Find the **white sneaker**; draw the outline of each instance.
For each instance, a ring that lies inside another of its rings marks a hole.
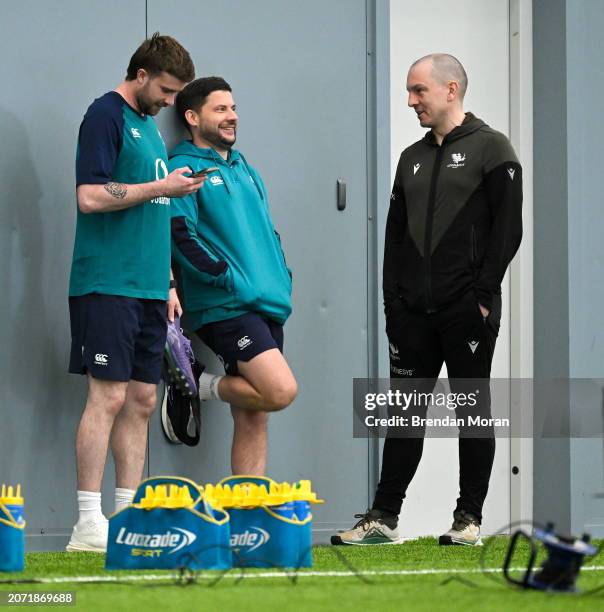
[[[398,517],[384,514],[381,510],[372,509],[363,514],[358,514],[354,516],[361,519],[350,530],[342,531],[337,535],[331,536],[331,545],[367,545],[398,544],[402,543],[402,539],[399,534],[397,527]]]
[[[65,549],[70,552],[80,552],[84,551],[93,552],[105,553],[107,548],[108,532],[108,520],[103,517],[100,519],[92,519],[84,522],[80,521],[74,526],[70,540]]]
[[[478,521],[473,515],[462,510],[456,510],[454,513],[454,521],[450,530],[439,537],[439,545],[453,545],[482,546],[483,544],[480,535],[480,525]]]

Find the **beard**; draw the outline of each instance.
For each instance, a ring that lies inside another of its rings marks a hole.
[[[226,150],[230,150],[236,142],[237,127],[232,126],[234,130],[232,139],[226,139],[221,136],[219,128],[211,128],[211,129],[200,127],[198,133],[202,139],[216,147]]]
[[[154,101],[147,95],[144,89],[137,93],[135,97],[137,105],[140,110],[140,112],[146,115],[154,116],[158,114],[161,109],[165,106],[163,103]]]

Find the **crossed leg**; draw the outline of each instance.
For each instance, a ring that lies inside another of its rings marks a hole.
[[[230,403],[234,422],[233,442],[231,453],[231,465],[233,474],[263,475],[266,470],[268,413],[283,409],[292,403],[297,394],[297,383],[282,353],[277,349],[270,349],[254,357],[249,362],[237,361],[239,376],[226,376],[219,381],[218,390],[220,397]]]

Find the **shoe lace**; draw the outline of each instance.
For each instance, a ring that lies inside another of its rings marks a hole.
[[[467,514],[463,511],[454,513],[454,520],[452,528],[457,531],[462,531],[468,527],[471,524],[476,522],[472,516]]]
[[[355,514],[353,518],[359,518],[360,520],[354,525],[353,529],[358,529],[356,528],[362,527],[363,531],[367,531],[371,522],[375,520],[375,516],[371,515],[371,510],[367,510],[365,513]]]

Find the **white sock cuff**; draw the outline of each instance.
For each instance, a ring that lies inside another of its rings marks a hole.
[[[199,396],[201,400],[217,399],[222,401],[218,393],[217,384],[223,376],[204,372],[201,375],[199,381]]]
[[[116,512],[125,507],[131,504],[136,491],[132,489],[116,487],[115,492],[115,510]]]
[[[89,491],[77,490],[77,495],[79,500],[80,498],[85,499],[100,499],[101,497],[101,492],[99,491]]]
[[[136,490],[126,488],[122,488],[116,487],[115,492],[116,497],[120,496],[118,497],[129,500],[130,501],[132,500],[136,492]]]
[[[77,490],[77,494],[78,508],[80,513],[85,512],[97,513],[102,514],[101,501],[101,492],[94,492]]]
[[[222,401],[222,399],[219,394],[218,387],[220,380],[225,377],[222,375],[216,375],[213,379],[210,384],[210,390],[213,398],[217,400]]]

